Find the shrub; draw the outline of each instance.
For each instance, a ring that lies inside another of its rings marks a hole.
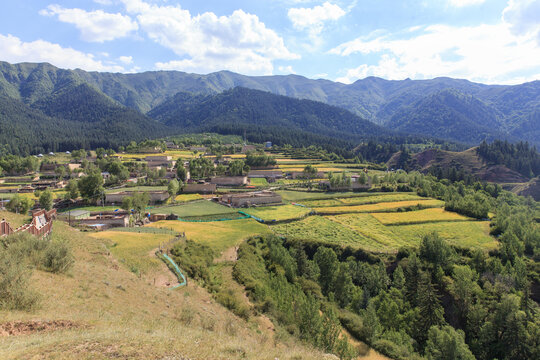
[[[12,257],[18,259],[24,259],[30,264],[38,269],[54,273],[64,273],[71,267],[74,261],[73,257],[71,253],[71,249],[66,241],[49,241],[45,239],[40,239],[28,233],[20,233],[9,236],[4,243]]]
[[[74,258],[71,252],[71,249],[68,244],[64,241],[50,241],[48,245],[44,252],[42,262],[42,268],[47,271],[54,273],[64,273],[70,269],[74,262]]]
[[[244,304],[238,298],[232,289],[228,289],[220,292],[216,295],[216,300],[221,304],[230,310],[236,315],[248,321],[250,315],[250,311],[248,307]]]
[[[29,289],[28,285],[28,281],[31,275],[31,271],[21,259],[14,257],[8,250],[0,249],[0,309],[15,310],[31,310],[37,305],[39,298],[36,293]]]

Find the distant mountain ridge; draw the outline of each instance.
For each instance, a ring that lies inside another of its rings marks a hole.
[[[171,100],[176,94],[187,92],[200,95],[215,95],[237,87],[263,91],[295,98],[318,101],[348,110],[364,119],[391,129],[476,145],[480,140],[500,138],[512,141],[525,140],[540,146],[540,80],[513,86],[480,84],[461,79],[439,78],[428,80],[413,80],[391,81],[373,77],[366,78],[349,85],[321,79],[313,80],[297,75],[275,76],[247,76],[225,71],[205,75],[191,74],[175,71],[158,71],[130,74],[89,72],[81,70],[64,70],[45,63],[37,64],[23,63],[14,65],[0,61],[0,96],[17,100],[48,115],[95,121],[99,113],[72,111],[59,108],[69,106],[70,101],[54,96],[67,95],[76,88],[78,92],[85,92],[102,107],[128,110],[141,121],[150,124],[151,120],[142,114],[156,114],[155,109]],[[56,104],[54,112],[50,108],[51,102]]]

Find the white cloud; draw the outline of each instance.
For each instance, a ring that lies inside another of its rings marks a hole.
[[[449,4],[455,7],[466,7],[468,6],[479,5],[485,2],[487,0],[449,0]]]
[[[287,65],[289,66],[279,66],[278,69],[281,72],[287,74],[296,74],[296,73],[293,69],[291,65]]]
[[[134,14],[141,28],[152,40],[173,51],[181,59],[157,63],[156,67],[160,69],[171,69],[204,73],[226,69],[247,74],[271,74],[273,70],[273,61],[279,59],[287,60],[298,59],[298,55],[290,52],[286,47],[282,38],[262,23],[256,15],[249,14],[241,10],[236,10],[229,16],[218,16],[210,12],[192,16],[190,12],[177,6],[149,4],[141,0],[122,0],[128,12]]]
[[[330,51],[330,53],[345,56],[357,53],[364,54],[380,54],[378,64],[372,65],[364,64],[347,71],[346,75],[336,80],[349,83],[361,78],[372,75],[392,79],[401,79],[408,77],[419,79],[446,76],[468,79],[488,83],[517,83],[524,72],[537,73],[540,69],[540,49],[534,37],[514,35],[507,24],[502,22],[494,25],[483,25],[467,27],[457,27],[442,25],[429,26],[405,39],[401,39],[394,35],[383,35],[373,38],[359,38],[340,45]]]
[[[0,54],[2,54],[2,60],[12,63],[27,62],[48,62],[58,67],[72,69],[79,68],[90,71],[100,71],[121,72],[125,71],[123,67],[115,64],[105,64],[101,61],[95,59],[94,55],[85,53],[69,48],[64,48],[59,45],[42,40],[38,40],[30,42],[23,42],[18,38],[9,34],[7,36],[0,34]]]
[[[338,20],[347,13],[337,5],[326,2],[324,4],[316,6],[312,8],[291,8],[288,12],[288,16],[295,28],[299,30],[308,30],[310,37],[315,37],[321,33],[324,27],[325,22]]]
[[[128,65],[133,63],[133,57],[131,56],[121,56],[117,59],[122,63]]]
[[[514,0],[510,0],[507,6],[503,12],[503,21],[508,24],[513,34],[518,36],[523,35],[536,36],[538,42],[540,45],[540,0],[524,0],[518,1]]]
[[[67,9],[57,5],[50,5],[45,9],[41,10],[40,14],[46,16],[58,16],[59,21],[75,25],[76,28],[80,30],[82,39],[91,42],[101,42],[109,41],[127,36],[132,32],[138,29],[138,24],[128,16],[119,13],[113,14],[98,10],[89,12],[82,9]]]

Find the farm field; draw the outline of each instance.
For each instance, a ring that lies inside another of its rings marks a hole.
[[[347,215],[328,216],[324,217],[334,222],[361,234],[366,237],[395,250],[398,250],[400,246],[409,245],[418,245],[409,238],[405,239],[396,235],[388,226],[383,225],[370,214],[345,214]]]
[[[300,218],[310,213],[311,209],[299,206],[288,204],[287,205],[266,207],[249,208],[242,211],[248,214],[252,215],[265,221],[270,221],[274,220],[279,221],[283,220],[296,219]]]
[[[237,210],[221,205],[211,201],[205,200],[201,200],[187,203],[175,206],[169,206],[157,207],[150,209],[149,213],[158,214],[169,214],[173,213],[181,218],[186,217],[204,216],[208,215],[225,214],[232,214],[237,213]]]
[[[282,190],[278,190],[277,193],[281,195],[284,201],[290,201],[297,202],[304,201],[312,199],[331,199],[335,197],[344,196],[358,196],[367,195],[367,193],[341,192],[337,192],[305,191]]]
[[[152,250],[159,247],[160,243],[169,242],[174,236],[170,234],[140,233],[110,230],[101,232],[92,233],[88,236],[98,239],[110,241],[109,249],[121,262],[125,264],[128,269],[135,273],[147,274],[152,270],[158,268],[160,261],[157,257],[153,256]]]
[[[199,194],[180,194],[175,197],[175,201],[178,202],[188,202],[196,200],[202,200],[203,198],[204,197]]]
[[[453,245],[460,247],[464,247],[481,248],[490,250],[498,248],[498,243],[494,238],[489,235],[489,221],[465,221],[463,222],[445,222],[431,223],[416,225],[399,225],[387,226],[386,228],[393,232],[396,236],[405,240],[413,245],[418,246],[422,237],[431,232],[437,232],[441,238],[445,239]]]
[[[69,211],[83,210],[91,212],[108,211],[120,210],[122,209],[118,206],[84,206],[80,207],[65,209],[58,211],[59,213],[63,213]]]
[[[239,245],[242,241],[252,236],[266,234],[270,233],[268,226],[259,223],[253,219],[242,219],[240,220],[206,222],[159,221],[146,226],[151,227],[170,229],[177,232],[185,232],[187,239],[203,243],[211,247],[217,252],[221,252],[231,247]]]
[[[440,207],[444,207],[444,201],[432,199],[425,200],[411,200],[405,201],[383,202],[363,205],[341,206],[324,207],[316,208],[315,212],[323,214],[357,213],[382,212],[395,210],[400,208],[404,208],[416,206],[420,206],[429,208]]]
[[[268,181],[264,178],[252,178],[249,180],[250,184],[250,185],[259,186],[267,186],[269,185]]]
[[[381,213],[374,213],[371,215],[385,225],[401,225],[436,222],[447,221],[467,221],[471,219],[453,212],[448,212],[441,208],[433,208],[431,209],[427,209],[415,211],[405,212]]]
[[[315,240],[326,243],[352,247],[353,248],[362,248],[371,251],[387,251],[392,250],[392,247],[377,240],[363,235],[349,227],[340,224],[327,218],[319,216],[311,216],[299,221],[271,226],[271,228],[277,235],[284,236],[289,238],[310,241]]]
[[[125,187],[113,189],[106,189],[105,192],[107,193],[124,192],[135,192],[162,191],[167,190],[167,186],[135,186],[133,187]]]
[[[301,204],[312,207],[323,207],[338,206],[355,205],[374,204],[386,202],[408,201],[415,200],[424,200],[427,199],[412,193],[352,193],[353,195],[336,197],[331,199],[318,199],[303,201]]]

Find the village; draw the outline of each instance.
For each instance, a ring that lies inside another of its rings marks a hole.
[[[98,231],[112,228],[142,226],[155,221],[166,220],[215,218],[245,208],[286,205],[276,190],[297,187],[322,191],[368,190],[371,183],[366,168],[360,166],[351,174],[333,164],[316,163],[324,168],[318,170],[307,161],[296,167],[295,160],[279,154],[271,154],[272,143],[254,144],[211,144],[207,146],[199,144],[188,146],[172,141],[162,140],[132,144],[118,151],[99,149],[95,151],[76,150],[58,153],[39,154],[22,160],[26,165],[4,170],[4,176],[0,177],[0,204],[2,208],[17,212],[37,211],[41,209],[58,211],[58,219],[90,231]],[[140,203],[135,206],[132,201],[138,196]],[[0,235],[7,235],[12,232],[2,230]],[[276,161],[275,156],[282,157]]]

